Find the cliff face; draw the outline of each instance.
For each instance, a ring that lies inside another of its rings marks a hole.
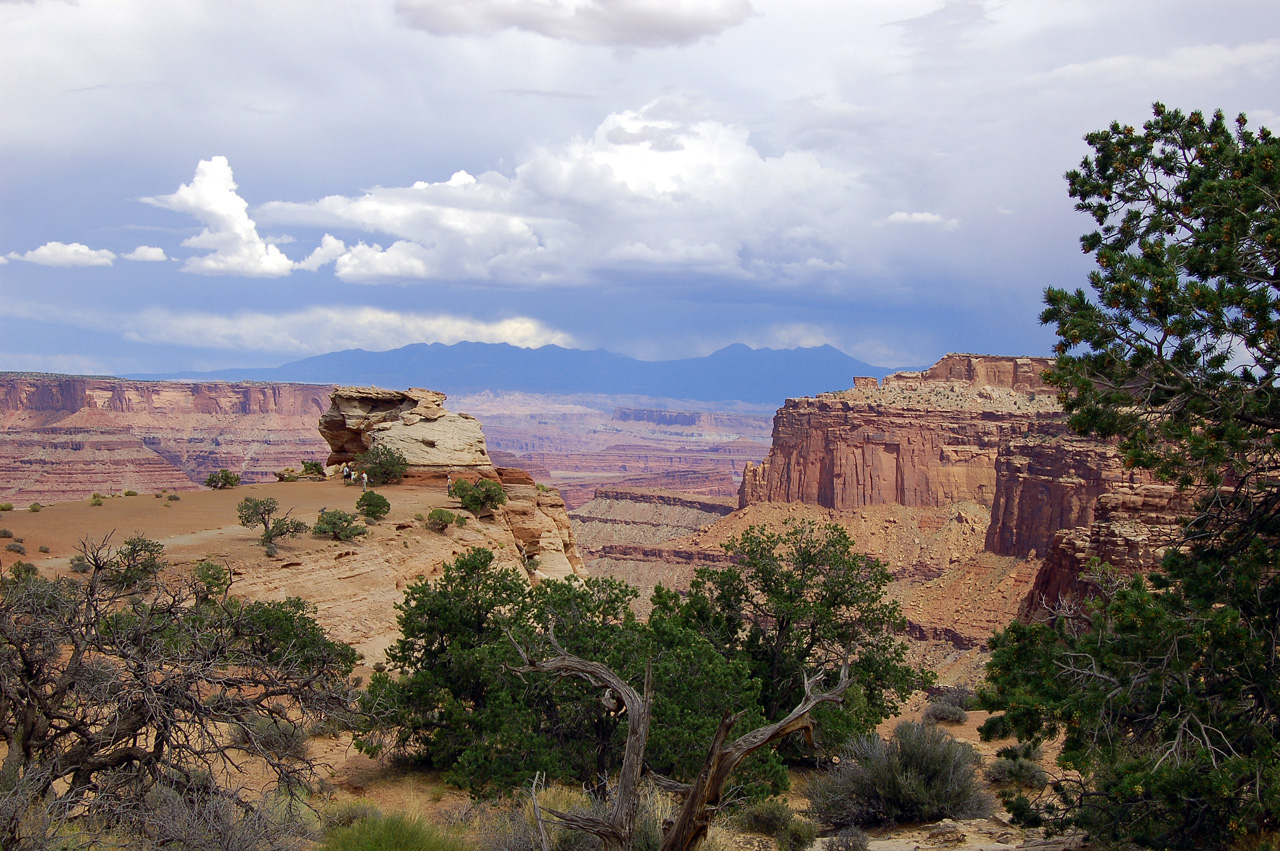
[[[1086,576],[1089,563],[1095,558],[1126,574],[1150,572],[1158,566],[1166,549],[1178,540],[1182,526],[1180,520],[1192,512],[1192,497],[1170,485],[1145,483],[1118,486],[1098,498],[1094,518],[1089,524],[1057,531],[1020,610],[1021,618],[1034,618],[1057,606],[1081,600],[1092,592],[1094,586]]]
[[[1001,443],[1031,430],[1037,423],[1061,417],[1054,396],[1045,390],[1037,375],[1049,365],[1045,359],[949,355],[929,370],[891,375],[878,386],[873,379],[858,379],[853,389],[809,399],[789,399],[775,417],[772,449],[760,465],[747,464],[739,493],[741,506],[762,502],[802,502],[839,510],[870,505],[936,507],[969,500],[990,507],[996,500],[996,459]]]
[[[772,449],[762,465],[747,464],[739,494],[740,505],[800,503],[840,511],[883,504],[928,509],[970,501],[991,509],[983,550],[991,555],[1044,560],[1024,578],[1035,578],[1008,593],[1026,594],[1022,615],[1062,599],[1078,599],[1089,590],[1080,573],[1093,556],[1127,572],[1151,570],[1179,530],[1176,515],[1189,509],[1184,498],[1171,488],[1154,484],[1149,474],[1126,469],[1113,445],[1072,434],[1052,392],[1039,376],[1051,363],[1045,359],[949,355],[926,371],[892,374],[881,383],[858,378],[853,389],[809,399],[789,399],[775,417]]]
[[[141,382],[121,379],[0,373],[0,500],[19,503],[76,500],[95,492],[182,490],[193,490],[211,473],[223,468],[239,473],[247,482],[273,480],[275,471],[308,460],[323,460],[325,446],[315,431],[315,422],[327,404],[328,386],[292,384]]]
[[[1117,488],[1150,482],[1150,475],[1125,468],[1119,455],[1111,445],[1075,435],[1060,421],[1036,424],[1027,434],[1006,440],[995,459],[996,496],[985,548],[994,553],[1022,558],[1050,552],[1054,536],[1059,530],[1089,526],[1094,520],[1095,508],[1100,498]]]
[[[421,389],[400,391],[369,387],[338,387],[333,390],[330,404],[318,421],[320,434],[332,450],[327,463],[332,466],[353,460],[377,444],[400,452],[414,469],[437,472],[441,477],[450,469],[483,469],[496,479],[480,423],[470,415],[451,412],[444,408],[445,394]]]

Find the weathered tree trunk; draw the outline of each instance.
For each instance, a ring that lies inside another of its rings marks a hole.
[[[845,667],[836,686],[827,693],[813,694],[822,676],[806,678],[804,699],[783,720],[755,729],[726,745],[727,738],[742,713],[723,715],[697,778],[689,785],[652,775],[660,787],[683,797],[682,807],[665,831],[660,851],[694,851],[705,837],[710,822],[721,805],[725,787],[736,768],[749,754],[800,729],[811,739],[812,723],[808,713],[822,702],[841,702],[841,695],[852,682]],[[516,645],[524,665],[516,671],[524,673],[551,673],[582,678],[597,687],[611,689],[622,699],[628,714],[628,731],[624,758],[609,817],[605,819],[547,811],[571,829],[581,830],[600,837],[607,849],[625,850],[631,845],[639,799],[639,786],[651,716],[651,667],[647,665],[643,698],[607,666],[569,654],[556,640],[553,632],[548,639],[558,655],[548,660],[533,660],[526,649]]]

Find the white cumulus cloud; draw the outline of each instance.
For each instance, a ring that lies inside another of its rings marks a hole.
[[[269,244],[259,235],[254,221],[248,216],[247,203],[237,192],[231,168],[225,156],[215,156],[198,164],[192,183],[182,185],[171,195],[143,198],[144,202],[193,216],[206,226],[201,233],[184,241],[183,245],[199,249],[208,249],[210,253],[190,258],[183,264],[183,270],[203,274],[230,274],[257,277],[276,277],[290,274],[294,264],[275,245]]]
[[[338,276],[348,281],[411,280],[487,280],[506,283],[578,282],[596,275],[634,270],[682,270],[762,281],[817,277],[849,267],[858,249],[852,238],[868,221],[855,175],[825,165],[807,151],[767,156],[753,146],[746,128],[704,116],[702,106],[680,97],[666,97],[639,109],[609,114],[591,136],[536,150],[511,174],[458,172],[444,182],[419,181],[408,187],[378,187],[356,196],[332,195],[310,203],[272,202],[255,209],[255,218],[266,223],[356,230],[389,236],[391,243],[371,241],[354,244],[334,262]]]
[[[94,250],[81,243],[65,243],[53,241],[24,253],[10,252],[7,258],[49,266],[67,267],[72,266],[111,266],[116,256],[113,252],[105,249]]]
[[[325,234],[322,239],[321,244],[306,258],[296,263],[295,268],[311,271],[316,271],[324,264],[333,262],[346,253],[347,248],[343,241],[329,234]]]
[[[411,26],[439,35],[485,35],[507,30],[517,30],[582,44],[621,47],[662,47],[692,44],[743,23],[754,13],[749,0],[541,0],[400,0],[395,7],[401,18]]]
[[[386,350],[414,343],[503,342],[522,347],[536,347],[549,344],[574,346],[573,337],[531,318],[517,317],[488,321],[460,316],[400,312],[371,307],[315,306],[299,311],[282,314],[243,312],[232,315],[152,309],[124,319],[125,337],[137,341],[190,345],[220,349],[289,352],[307,355],[352,348]]]
[[[122,258],[127,260],[149,262],[161,262],[167,259],[165,252],[162,248],[149,246],[138,246],[134,251],[121,255]]]

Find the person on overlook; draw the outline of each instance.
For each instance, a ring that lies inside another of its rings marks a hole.
[[[342,468],[342,475],[344,483],[344,486],[350,485],[352,478],[352,469],[348,464],[344,464]]]
[[[360,475],[361,486],[363,492],[367,491],[368,478],[367,471],[362,471]]]

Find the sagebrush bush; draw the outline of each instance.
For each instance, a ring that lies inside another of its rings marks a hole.
[[[44,545],[38,546],[38,551],[41,553],[47,554],[51,552],[51,547]]]
[[[340,803],[328,809],[322,813],[322,821],[327,830],[342,827],[347,827],[362,821],[375,819],[382,816],[381,810],[372,802],[361,800],[353,800]]]
[[[0,511],[12,511],[14,508],[13,504],[9,502],[0,503]]]
[[[95,497],[90,500],[90,505],[96,507],[102,506],[104,503],[103,499],[99,497]]]
[[[943,704],[957,707],[966,711],[972,709],[976,704],[976,696],[973,690],[967,686],[957,685],[939,687],[933,690],[928,697],[928,703],[933,704]]]
[[[753,802],[740,809],[733,820],[744,831],[759,833],[774,837],[779,851],[803,851],[815,843],[817,832],[816,827],[805,819],[797,818],[786,802],[780,798],[773,797]]]
[[[247,724],[242,724],[235,727],[232,736],[234,744],[244,750],[269,754],[279,759],[300,759],[306,757],[308,751],[307,732],[302,726],[294,724],[286,719],[255,715]]]
[[[32,502],[28,507],[28,511],[32,513],[38,513],[43,507],[40,503],[36,502]]]
[[[772,797],[750,803],[740,809],[733,820],[744,831],[775,836],[794,818],[794,814],[785,801],[778,797]]]
[[[826,845],[825,851],[868,851],[870,839],[869,835],[859,828],[851,826],[843,829],[830,838]]]
[[[940,723],[955,724],[962,724],[968,722],[968,714],[963,708],[947,703],[930,703],[923,711],[921,721],[926,724],[936,724]]]
[[[349,825],[331,830],[318,847],[319,851],[470,851],[468,844],[462,839],[420,819],[411,819],[403,815],[396,814],[366,818]]]
[[[11,539],[14,537],[14,533],[8,529],[0,529],[0,539]]]
[[[984,771],[984,776],[990,783],[1001,786],[1014,786],[1030,789],[1043,789],[1048,783],[1047,774],[1037,763],[1024,758],[998,758]]]
[[[180,501],[181,498],[179,494],[172,493],[167,495],[166,499],[171,502],[176,501]]]
[[[887,740],[874,735],[853,739],[840,762],[809,780],[806,791],[810,802],[810,813],[822,822],[835,827],[889,825],[906,822],[933,822],[944,818],[963,819],[983,817],[992,812],[992,800],[978,785],[976,773],[980,758],[972,746],[959,742],[936,726],[903,721]]]
[[[86,557],[82,554],[76,554],[71,557],[70,562],[70,566],[71,570],[77,573],[87,573],[91,570],[91,566]]]
[[[123,491],[123,496],[127,497],[131,497],[138,496],[138,492],[132,489]]]
[[[11,552],[21,555],[26,555],[26,550],[22,543],[12,542],[5,546],[5,550]]]

